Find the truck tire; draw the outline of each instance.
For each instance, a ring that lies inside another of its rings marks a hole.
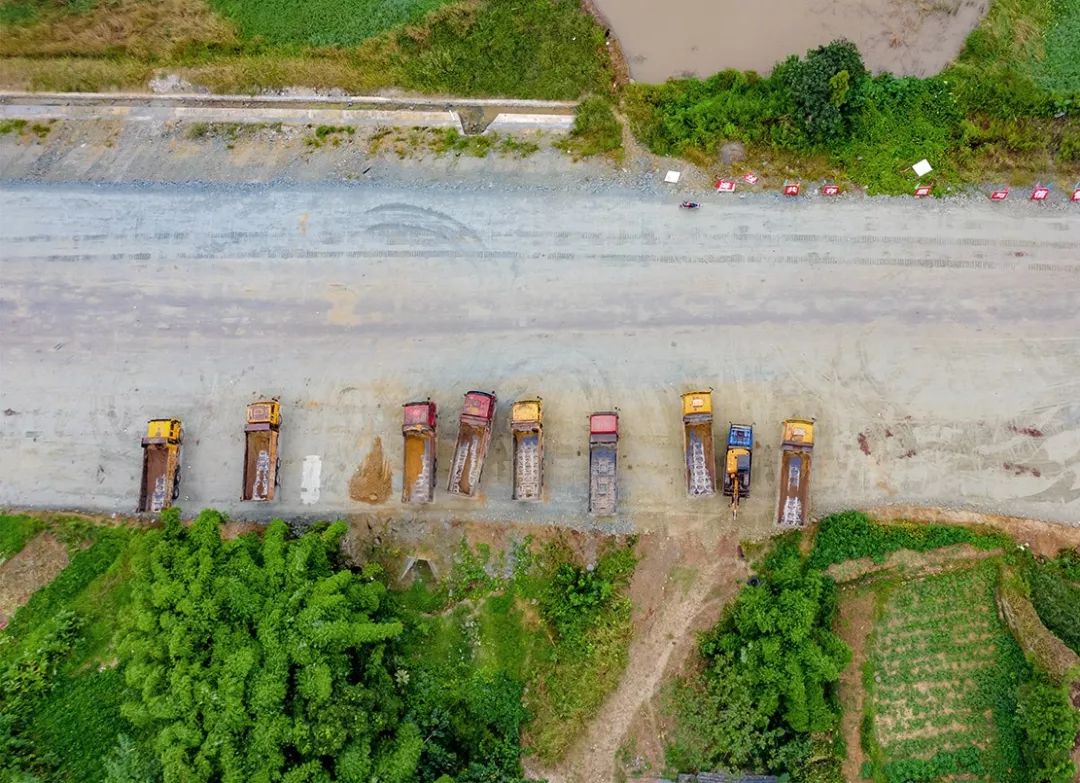
[[[177,467],[174,474],[174,484],[172,490],[172,500],[174,501],[178,500],[180,494],[181,472],[180,468]]]
[[[275,465],[275,486],[280,487],[280,457],[277,457]]]

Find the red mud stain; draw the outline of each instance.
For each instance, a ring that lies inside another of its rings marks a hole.
[[[1017,476],[1029,474],[1035,477],[1041,477],[1041,471],[1037,468],[1024,465],[1005,462],[1007,463],[1003,463],[1003,468]]]
[[[913,449],[910,449],[899,458],[904,459],[910,458],[916,456],[917,452]]]
[[[885,436],[886,438],[890,438],[894,437],[894,433],[889,429],[887,428],[885,431]]]
[[[1026,427],[1020,428],[1014,425],[1010,425],[1009,430],[1016,434],[1020,434],[1035,438],[1040,438],[1044,436],[1044,433],[1040,430],[1034,427]]]
[[[858,435],[858,441],[860,449],[864,454],[869,456],[871,453],[866,435],[860,432]]]

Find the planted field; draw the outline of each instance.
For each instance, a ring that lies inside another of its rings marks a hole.
[[[865,777],[889,783],[912,781],[981,780],[990,783],[1025,783],[1018,728],[1015,723],[1017,686],[1028,677],[1028,667],[1018,646],[997,618],[994,596],[997,568],[992,561],[968,569],[877,587],[877,615],[863,680],[867,691],[863,732],[870,760],[861,771]]]

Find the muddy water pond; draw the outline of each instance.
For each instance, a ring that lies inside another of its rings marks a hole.
[[[871,71],[922,76],[938,73],[959,53],[968,34],[985,14],[990,0],[678,0],[662,3],[655,0],[592,0],[621,44],[634,80],[657,83],[673,76],[695,75],[705,76],[726,68],[767,72],[780,60],[841,37],[855,41]]]

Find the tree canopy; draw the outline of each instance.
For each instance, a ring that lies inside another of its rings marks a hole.
[[[219,514],[206,510],[187,528],[174,511],[163,514],[164,529],[146,537],[135,559],[134,597],[122,644],[126,683],[139,695],[122,709],[135,726],[151,734],[166,783],[322,783],[378,780],[388,783],[410,779],[416,770],[422,742],[417,725],[405,719],[401,690],[388,668],[388,646],[403,630],[391,614],[373,565],[358,573],[337,566],[344,524],[331,525],[319,534],[290,539],[284,522],[274,521],[261,536],[222,541]]]

